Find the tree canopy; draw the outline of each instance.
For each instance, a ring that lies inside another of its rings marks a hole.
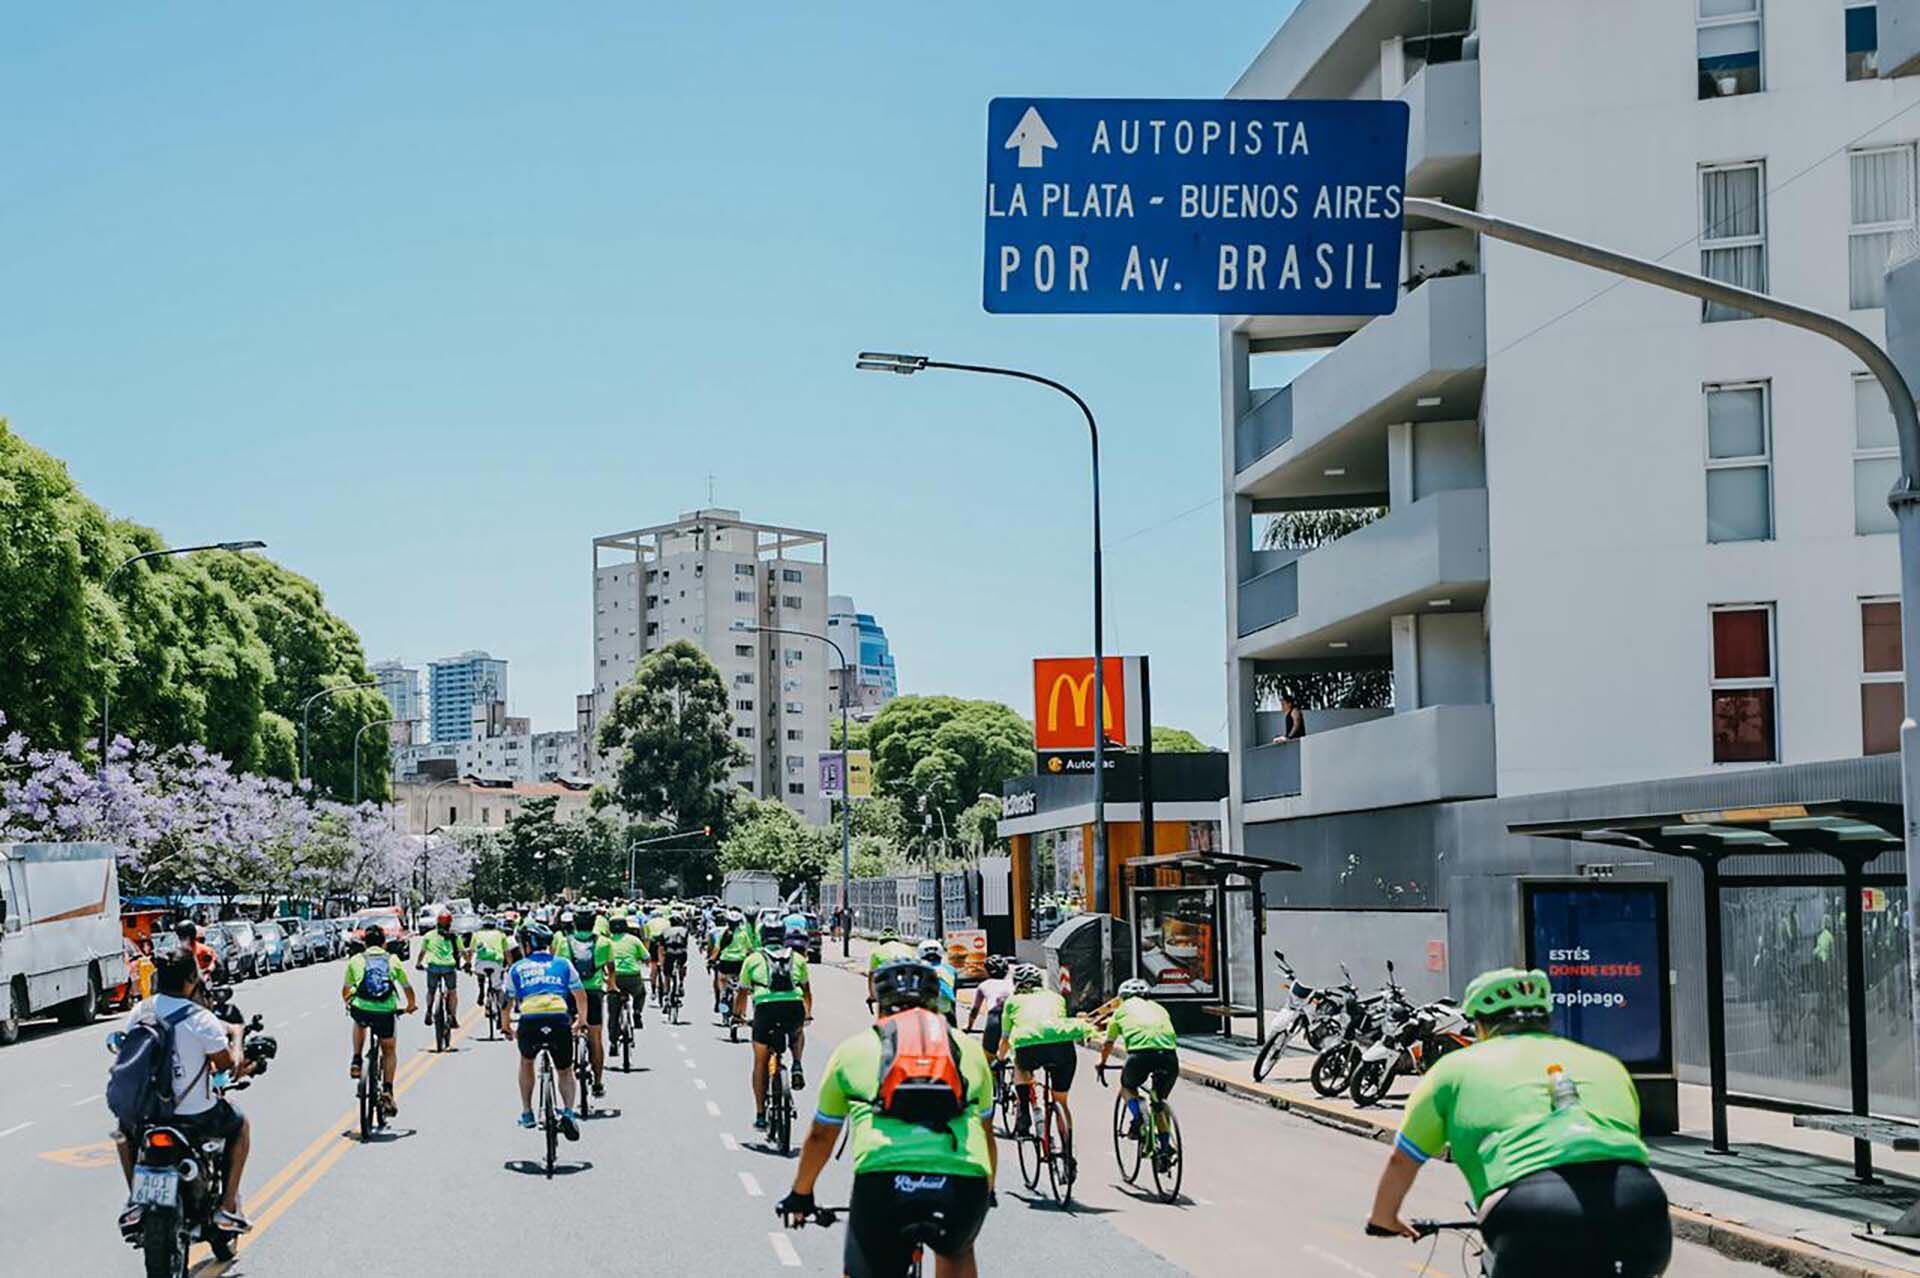
[[[778,875],[784,892],[819,881],[838,865],[838,832],[806,824],[790,808],[776,800],[741,799],[728,834],[719,849],[719,864],[724,871],[761,870]]]
[[[877,792],[897,799],[909,813],[938,812],[950,831],[962,813],[984,793],[998,795],[1005,780],[1032,771],[1034,747],[1031,725],[1005,704],[943,696],[902,696],[887,704],[867,727],[867,746],[873,755]]]
[[[1187,730],[1163,725],[1155,725],[1152,729],[1152,743],[1155,753],[1211,753],[1214,749]]]

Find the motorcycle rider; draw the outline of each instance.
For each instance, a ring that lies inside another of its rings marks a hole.
[[[224,1070],[234,1082],[252,1072],[242,1050],[243,1026],[224,1024],[199,1001],[202,980],[194,954],[182,949],[157,963],[155,996],[138,1004],[128,1015],[122,1030],[130,1030],[144,1018],[165,1020],[185,1008],[192,1008],[173,1025],[173,1125],[193,1142],[224,1138],[225,1193],[213,1216],[214,1226],[228,1233],[244,1233],[253,1228],[240,1209],[240,1184],[250,1150],[251,1126],[244,1114],[223,1096],[214,1094],[213,1075]],[[119,1124],[112,1137],[130,1194],[141,1133]],[[130,1202],[120,1218],[123,1232],[138,1224],[142,1209]]]

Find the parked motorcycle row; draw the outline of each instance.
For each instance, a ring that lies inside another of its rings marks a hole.
[[[1362,995],[1345,965],[1341,964],[1342,984],[1314,988],[1301,981],[1282,950],[1274,952],[1287,986],[1287,999],[1260,1048],[1253,1067],[1255,1081],[1264,1081],[1289,1049],[1298,1044],[1316,1053],[1308,1080],[1316,1092],[1329,1098],[1346,1092],[1357,1106],[1378,1104],[1400,1077],[1423,1074],[1441,1056],[1475,1041],[1473,1028],[1453,999],[1443,998],[1416,1007],[1396,980],[1393,962],[1387,961],[1385,986]]]

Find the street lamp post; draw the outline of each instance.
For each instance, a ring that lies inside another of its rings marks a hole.
[[[1010,368],[939,361],[926,356],[878,352],[860,352],[855,365],[858,370],[910,375],[929,368],[1011,378],[1047,386],[1069,398],[1083,414],[1089,432],[1092,484],[1092,589],[1094,669],[1091,720],[1094,732],[1093,785],[1094,828],[1093,909],[1095,913],[1109,913],[1107,822],[1105,808],[1105,712],[1103,622],[1103,584],[1099,444],[1097,423],[1091,409],[1079,394],[1058,381],[1030,372]]]
[[[310,709],[316,700],[341,692],[380,687],[377,681],[364,682],[325,688],[303,700],[301,711],[301,748],[299,773],[295,780],[304,779],[310,775],[310,730],[309,719]]]
[[[360,788],[360,765],[359,760],[360,744],[366,732],[377,727],[389,727],[402,721],[395,717],[383,720],[370,722],[362,726],[355,734],[353,753],[353,803],[356,808],[359,804]]]
[[[852,797],[849,761],[848,682],[855,674],[839,644],[825,634],[796,629],[765,625],[742,620],[734,622],[733,629],[745,633],[787,634],[816,640],[825,644],[836,653],[843,673],[840,686],[841,747],[840,758],[842,825],[842,877],[841,908],[851,918],[850,885],[850,818]],[[842,926],[843,958],[850,957],[850,925]]]
[[[125,559],[110,572],[102,588],[110,597],[113,582],[123,570],[145,560],[216,550],[235,552],[265,548],[266,542],[259,540],[241,540],[162,549],[140,553]],[[99,754],[99,766],[104,769],[111,739],[110,730],[110,705],[111,681],[103,681]]]

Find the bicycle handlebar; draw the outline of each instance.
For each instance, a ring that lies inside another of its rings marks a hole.
[[[1477,1219],[1469,1219],[1449,1221],[1423,1218],[1417,1218],[1407,1222],[1414,1234],[1414,1241],[1419,1241],[1438,1233],[1448,1231],[1477,1231],[1481,1225]],[[1365,1233],[1372,1237],[1390,1237],[1399,1236],[1396,1231],[1382,1227],[1368,1221],[1365,1226]]]

